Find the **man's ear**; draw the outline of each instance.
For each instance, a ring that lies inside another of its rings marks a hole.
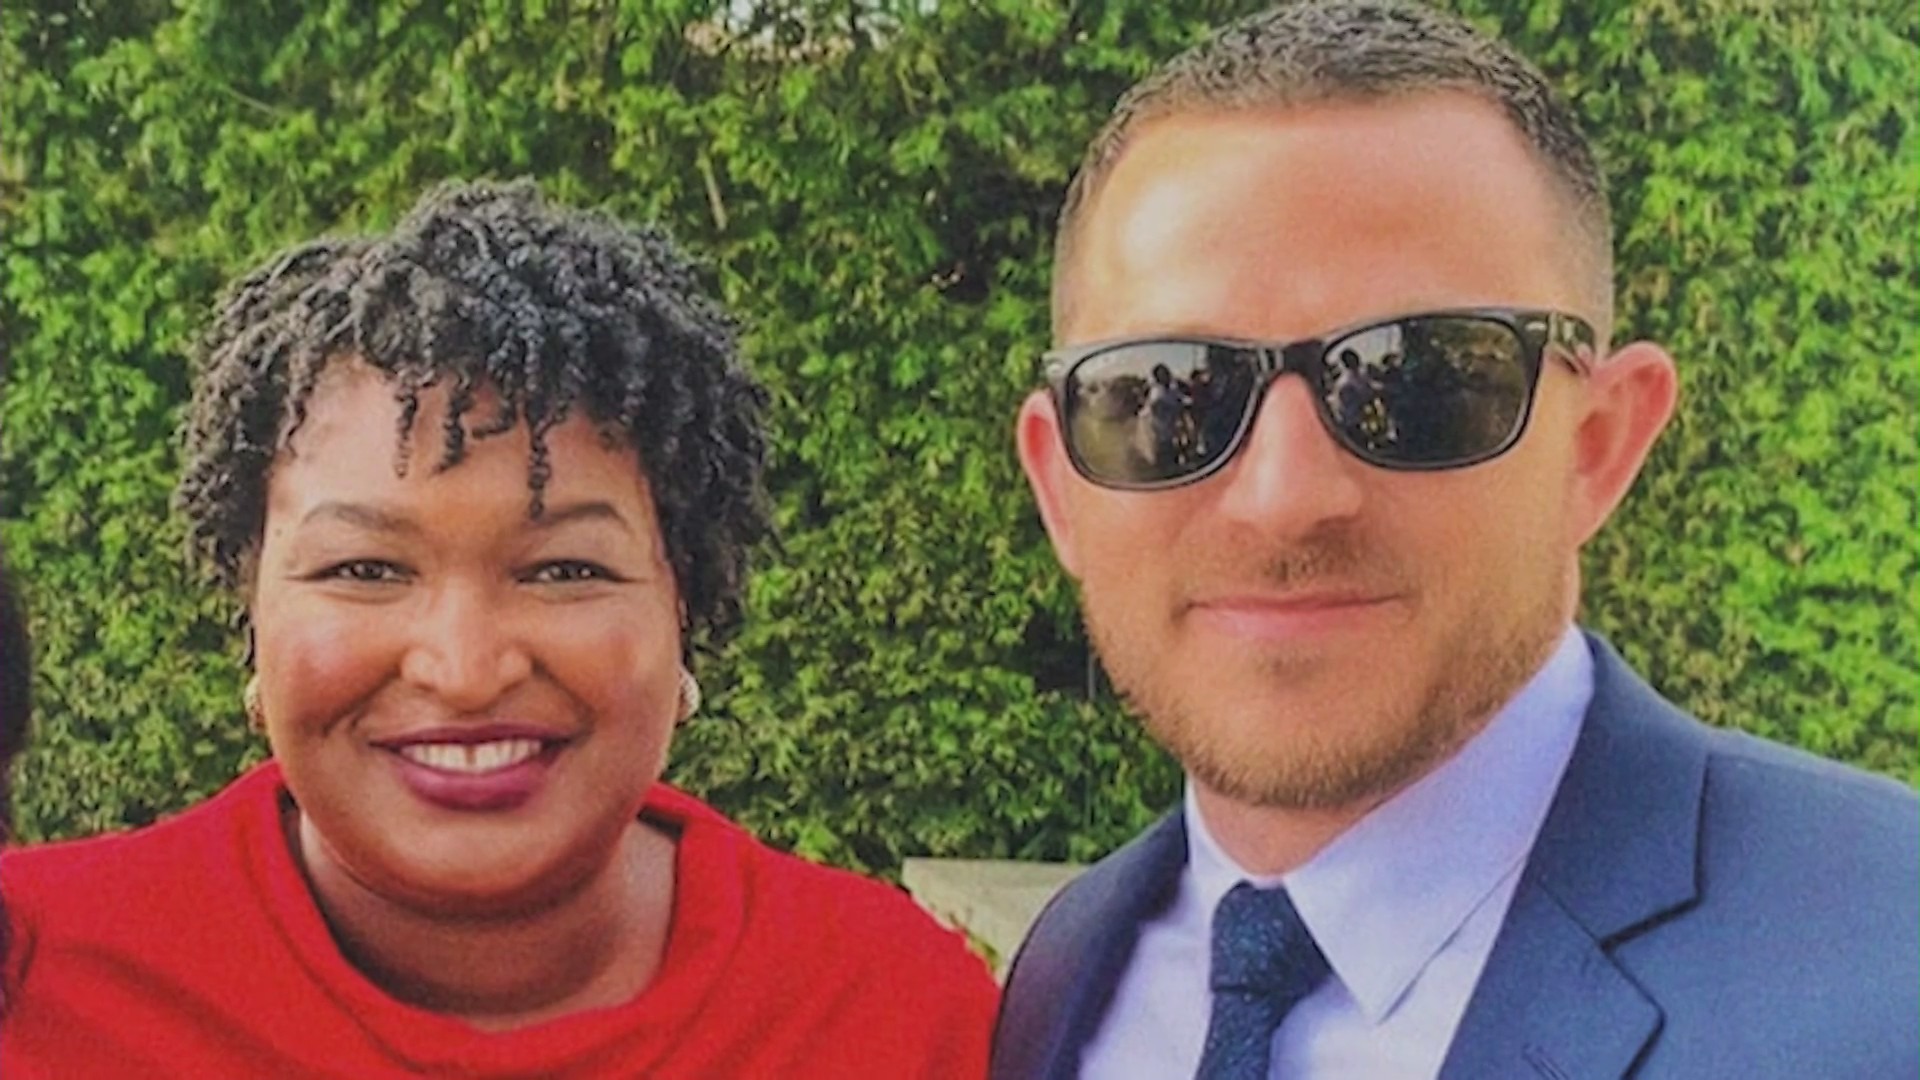
[[[1077,549],[1066,503],[1069,486],[1079,481],[1061,441],[1058,418],[1051,396],[1037,389],[1025,399],[1017,417],[1015,435],[1017,452],[1059,562],[1069,575],[1078,578]]]
[[[1630,488],[1653,445],[1673,415],[1679,387],[1673,359],[1659,346],[1649,342],[1635,342],[1617,351],[1590,375],[1583,413],[1575,436],[1575,542],[1583,545],[1606,522]]]

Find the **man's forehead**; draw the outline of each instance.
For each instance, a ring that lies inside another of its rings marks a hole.
[[[1357,198],[1383,190],[1381,181],[1471,160],[1490,184],[1515,171],[1546,184],[1549,179],[1520,132],[1499,107],[1479,96],[1459,91],[1435,91],[1370,100],[1334,99],[1290,106],[1192,110],[1164,113],[1138,123],[1088,211],[1094,217],[1115,197],[1165,184],[1171,177],[1197,195],[1209,193],[1195,183],[1203,177],[1219,190],[1260,185],[1276,204],[1326,191],[1301,191],[1305,163]]]
[[[1149,331],[1207,330],[1222,334],[1217,312],[1271,313],[1272,325],[1253,320],[1231,328],[1243,336],[1302,335],[1358,318],[1436,307],[1522,302],[1561,307],[1576,298],[1539,280],[1560,276],[1551,260],[1567,226],[1567,216],[1522,138],[1495,107],[1469,95],[1449,93],[1375,103],[1336,103],[1297,109],[1176,114],[1145,123],[1086,215],[1076,249],[1074,325],[1059,328],[1063,339],[1084,340]]]

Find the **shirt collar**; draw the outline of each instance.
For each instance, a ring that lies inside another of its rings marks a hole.
[[[1184,804],[1190,846],[1186,885],[1208,915],[1233,884],[1245,879],[1260,888],[1283,884],[1333,970],[1371,1023],[1383,1022],[1418,977],[1472,915],[1525,860],[1560,782],[1592,695],[1592,658],[1584,637],[1570,626],[1546,664],[1458,753],[1354,823],[1304,865],[1280,877],[1249,874],[1234,863],[1208,831],[1189,784]]]

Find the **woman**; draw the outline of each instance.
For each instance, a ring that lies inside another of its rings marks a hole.
[[[9,840],[11,829],[10,768],[15,755],[24,747],[29,721],[31,669],[29,646],[24,616],[15,598],[5,570],[4,560],[0,558],[0,846]],[[0,970],[4,970],[10,938],[4,901],[4,881],[0,881]],[[0,1013],[4,1013],[6,1004],[4,987],[0,987]]]
[[[422,201],[388,239],[319,242],[290,251],[238,282],[205,343],[179,496],[199,552],[246,605],[254,670],[245,710],[270,741],[274,758],[202,806],[141,832],[12,854],[5,863],[18,958],[9,973],[13,1007],[0,1031],[0,1074],[11,1080],[125,1076],[890,1077],[982,1075],[995,994],[983,966],[893,889],[768,851],[699,803],[658,783],[673,728],[698,706],[687,640],[724,632],[736,616],[749,546],[764,533],[762,391],[737,363],[734,331],[663,235],[548,206],[525,184],[446,187]]]
[[[11,835],[10,768],[13,758],[24,746],[29,720],[31,665],[25,620],[5,571],[4,561],[0,559],[0,844]],[[0,919],[0,958],[4,958],[5,924]]]

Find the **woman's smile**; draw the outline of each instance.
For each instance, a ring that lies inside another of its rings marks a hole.
[[[571,740],[490,724],[467,731],[438,731],[374,744],[375,749],[392,757],[399,780],[416,798],[441,809],[467,813],[501,813],[516,810],[533,800],[548,782],[554,767]]]
[[[530,451],[525,427],[472,443],[457,469],[436,470],[440,448],[430,439],[413,440],[407,469],[395,470],[397,406],[389,380],[344,360],[328,370],[313,394],[306,423],[270,478],[267,525],[252,608],[260,648],[259,683],[274,749],[304,814],[322,826],[327,852],[376,889],[450,911],[532,902],[572,887],[605,863],[661,769],[675,720],[681,656],[679,601],[643,472],[630,447],[606,445],[590,422],[574,417],[546,432],[552,470],[542,514],[530,513],[525,486]],[[445,390],[424,393],[416,428],[441,431],[449,402]],[[494,406],[486,389],[476,407]]]
[[[274,757],[201,805],[144,830],[6,856],[0,944],[17,925],[28,956],[7,956],[0,1073],[64,1078],[455,1075],[475,1077],[984,1077],[996,992],[981,961],[898,890],[769,849],[711,809],[659,782],[674,730],[700,709],[688,638],[717,647],[737,623],[750,551],[769,530],[763,390],[739,358],[737,329],[662,231],[545,203],[532,184],[450,184],[427,196],[390,236],[322,239],[281,253],[232,284],[201,347],[181,494],[197,548],[246,610],[250,675],[239,704]]]
[[[510,738],[477,743],[417,743],[398,748],[397,753],[410,762],[435,771],[469,775],[478,775],[495,772],[518,765],[543,752],[542,740],[525,738]]]

